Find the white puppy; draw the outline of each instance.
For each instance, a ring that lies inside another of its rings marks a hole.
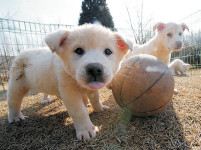
[[[46,104],[51,102],[50,97],[50,95],[46,94],[45,95],[44,93],[43,98],[41,102],[41,104]]]
[[[170,22],[171,23],[164,24],[166,23],[156,23],[158,24],[154,25],[153,30],[156,30],[157,28],[157,34],[147,43],[143,45],[138,45],[134,46],[133,51],[129,53],[127,57],[129,57],[133,55],[142,54],[148,54],[153,55],[157,57],[163,61],[164,63],[168,65],[170,61],[171,53],[173,51],[175,51],[181,49],[183,44],[183,33],[185,29],[189,30],[188,26],[186,24],[182,23],[183,24],[178,24]]]
[[[22,120],[26,118],[21,112],[21,104],[23,98],[29,90],[31,88],[48,94],[61,96],[69,114],[72,118],[75,126],[77,139],[88,139],[96,137],[96,132],[98,132],[98,128],[94,126],[90,119],[86,108],[83,101],[82,97],[88,97],[95,111],[102,111],[109,108],[108,106],[102,105],[99,99],[99,94],[98,90],[111,81],[114,75],[118,70],[120,66],[120,62],[127,53],[128,49],[132,49],[132,42],[125,39],[117,33],[111,31],[100,25],[84,25],[72,30],[62,30],[51,33],[45,37],[45,41],[50,49],[36,49],[22,52],[15,60],[12,65],[10,73],[10,77],[7,94],[8,112],[8,121],[11,122]]]
[[[186,75],[186,73],[189,69],[191,65],[190,64],[186,64],[181,60],[179,59],[175,59],[175,60],[171,62],[168,66],[170,71],[171,71],[173,75],[179,74],[180,73],[182,75]]]

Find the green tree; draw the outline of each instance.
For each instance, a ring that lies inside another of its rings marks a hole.
[[[82,5],[82,12],[80,13],[79,24],[80,25],[87,23],[93,23],[98,22],[102,24],[103,26],[108,27],[114,29],[114,25],[112,16],[111,15],[108,6],[107,8],[106,0],[83,0]]]

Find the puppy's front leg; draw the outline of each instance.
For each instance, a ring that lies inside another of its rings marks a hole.
[[[63,88],[60,90],[62,99],[65,105],[70,116],[72,117],[76,131],[76,136],[78,140],[83,140],[81,139],[87,140],[91,138],[95,138],[96,137],[96,133],[99,131],[97,127],[93,125],[93,124],[90,119],[86,108],[83,102],[81,93],[75,89],[69,88]]]
[[[99,100],[99,91],[97,90],[90,90],[92,91],[88,91],[87,94],[88,97],[90,101],[92,106],[94,109],[94,111],[99,112],[106,110],[110,109],[109,108],[109,106],[103,105]]]

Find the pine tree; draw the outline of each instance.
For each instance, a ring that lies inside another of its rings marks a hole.
[[[87,23],[95,23],[96,21],[101,23],[103,26],[108,27],[114,29],[114,25],[112,16],[111,15],[108,6],[107,8],[106,0],[83,0],[82,5],[82,12],[80,14],[79,25],[81,25]]]

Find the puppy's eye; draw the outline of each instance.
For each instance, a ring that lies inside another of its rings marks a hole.
[[[104,51],[107,56],[108,54],[108,56],[112,54],[112,51],[109,49],[105,49],[105,51]]]
[[[74,52],[79,55],[82,55],[86,52],[81,48],[77,48]]]
[[[170,33],[167,34],[168,37],[172,37],[172,34]]]
[[[179,35],[180,36],[183,34],[180,32]]]

